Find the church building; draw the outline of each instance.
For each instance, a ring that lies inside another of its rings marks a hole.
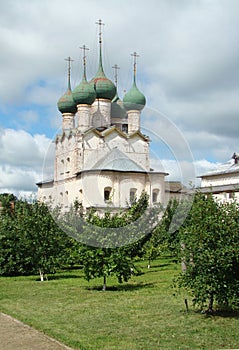
[[[205,194],[212,193],[215,199],[222,203],[233,201],[235,200],[239,203],[239,155],[234,152],[231,159],[230,159],[225,163],[219,164],[217,168],[207,173],[200,176],[201,180],[201,184],[200,191]]]
[[[37,183],[39,200],[62,206],[65,211],[77,200],[85,208],[94,207],[100,211],[107,209],[115,210],[127,208],[134,199],[139,198],[143,190],[149,194],[150,206],[158,202],[165,203],[165,177],[167,173],[153,171],[150,166],[149,148],[150,138],[141,132],[141,125],[142,111],[146,103],[145,97],[136,85],[136,53],[132,54],[134,58],[132,86],[121,101],[117,92],[117,78],[115,83],[106,77],[103,67],[102,56],[102,45],[101,20],[99,20],[99,62],[97,74],[88,83],[86,75],[86,58],[85,53],[87,48],[83,45],[83,72],[81,82],[72,91],[70,77],[71,59],[68,57],[68,89],[58,102],[58,108],[62,115],[62,128],[61,133],[57,135],[54,141],[55,149],[54,178]]]

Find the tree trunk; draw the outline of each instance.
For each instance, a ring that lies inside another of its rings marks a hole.
[[[208,314],[213,314],[213,308],[214,296],[213,292],[210,292],[208,307],[207,311],[205,312]]]
[[[106,291],[106,277],[104,274],[103,281],[103,286],[102,290],[105,291]]]
[[[183,256],[181,259],[181,268],[182,272],[185,272],[187,268],[186,264],[185,259]],[[181,251],[183,252],[185,249],[185,244],[183,243],[181,243]]]
[[[40,279],[42,283],[44,280],[44,275],[41,270],[42,269],[39,269]]]

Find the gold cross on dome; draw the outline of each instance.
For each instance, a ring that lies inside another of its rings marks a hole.
[[[89,50],[89,48],[88,48],[84,45],[81,47],[80,48],[83,52],[83,62],[85,68],[86,62],[86,50]]]
[[[99,27],[99,42],[101,45],[102,41],[102,26],[105,25],[100,18],[97,23],[96,21],[96,23]]]
[[[71,62],[75,61],[69,56],[70,57],[65,58],[65,61],[69,62],[68,63],[68,74],[70,74],[71,66]]]
[[[134,57],[134,76],[136,73],[136,58],[140,56],[135,52],[130,55]]]

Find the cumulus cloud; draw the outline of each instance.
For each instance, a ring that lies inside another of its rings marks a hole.
[[[122,1],[117,5],[109,0],[95,1],[71,0],[67,2],[62,0],[10,0],[1,2],[0,41],[1,47],[0,70],[1,75],[0,88],[0,122],[4,129],[0,142],[3,148],[0,157],[1,166],[19,166],[21,170],[32,167],[39,172],[44,151],[41,149],[48,138],[37,134],[44,134],[52,138],[52,132],[58,128],[61,118],[56,109],[57,100],[65,92],[67,83],[67,63],[63,60],[70,55],[74,60],[72,67],[72,87],[79,83],[82,75],[82,58],[79,47],[85,44],[91,49],[87,54],[87,75],[89,80],[96,72],[98,61],[98,38],[96,22],[98,18],[102,18],[105,24],[103,28],[103,58],[105,72],[109,78],[114,79],[112,66],[116,63],[120,66],[118,81],[119,94],[121,98],[132,85],[132,52],[137,51],[140,56],[137,63],[137,85],[147,98],[147,108],[159,111],[156,115],[145,109],[142,114],[142,121],[145,131],[149,131],[152,142],[151,147],[156,159],[168,160],[168,173],[176,171],[171,162],[199,162],[207,168],[214,163],[226,161],[234,151],[238,152],[237,136],[239,109],[238,99],[239,91],[239,23],[238,19],[239,5],[237,0],[206,1],[150,0],[146,3],[142,0]],[[164,123],[158,114],[164,115],[171,123]],[[28,153],[28,145],[32,152]]]
[[[23,130],[2,129],[0,134],[1,142],[2,148],[1,146],[0,160],[1,164],[6,165],[10,165],[26,167],[39,167],[39,162],[43,160],[45,154],[46,148],[50,141],[43,135],[37,135],[33,136]]]
[[[43,164],[49,164],[45,162],[46,155],[51,159],[50,163],[52,164],[53,158],[53,154],[49,152],[49,147],[51,147],[51,141],[44,135],[32,135],[22,130],[17,131],[12,129],[2,129],[0,131],[0,192],[11,192],[17,194],[21,193],[21,195],[25,192],[36,192],[37,188],[35,184],[37,181],[41,180],[42,175],[46,166]]]
[[[198,160],[193,162],[185,161],[178,161],[175,159],[164,159],[158,160],[160,159],[151,158],[151,164],[154,170],[167,172],[166,181],[178,181],[185,185],[186,187],[191,188],[200,186],[201,181],[199,177],[217,168],[220,163],[211,162],[205,159]]]

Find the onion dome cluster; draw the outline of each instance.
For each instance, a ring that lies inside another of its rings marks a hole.
[[[112,118],[122,118],[126,117],[126,111],[133,110],[137,110],[139,111],[143,109],[146,103],[145,96],[141,93],[136,84],[136,63],[135,63],[133,84],[130,90],[125,95],[122,102],[118,96],[116,86],[111,80],[107,78],[104,72],[102,62],[101,44],[100,43],[99,62],[99,66],[95,77],[89,82],[86,80],[86,73],[85,56],[84,59],[84,71],[82,81],[75,88],[72,93],[70,82],[70,69],[69,67],[68,80],[68,88],[64,95],[58,100],[58,108],[61,113],[76,113],[77,109],[77,105],[85,104],[90,105],[97,99],[106,99],[112,101]]]
[[[77,109],[76,105],[85,104],[90,105],[94,102],[96,98],[101,99],[99,98],[111,100],[115,97],[116,93],[116,87],[112,81],[106,77],[103,69],[102,62],[101,49],[100,54],[99,66],[98,71],[95,77],[89,82],[87,81],[86,76],[86,69],[84,63],[84,71],[82,80],[79,85],[77,85],[72,93],[70,83],[70,77],[68,84],[68,89],[64,95],[59,99],[58,104],[58,108],[61,113],[76,113]]]

